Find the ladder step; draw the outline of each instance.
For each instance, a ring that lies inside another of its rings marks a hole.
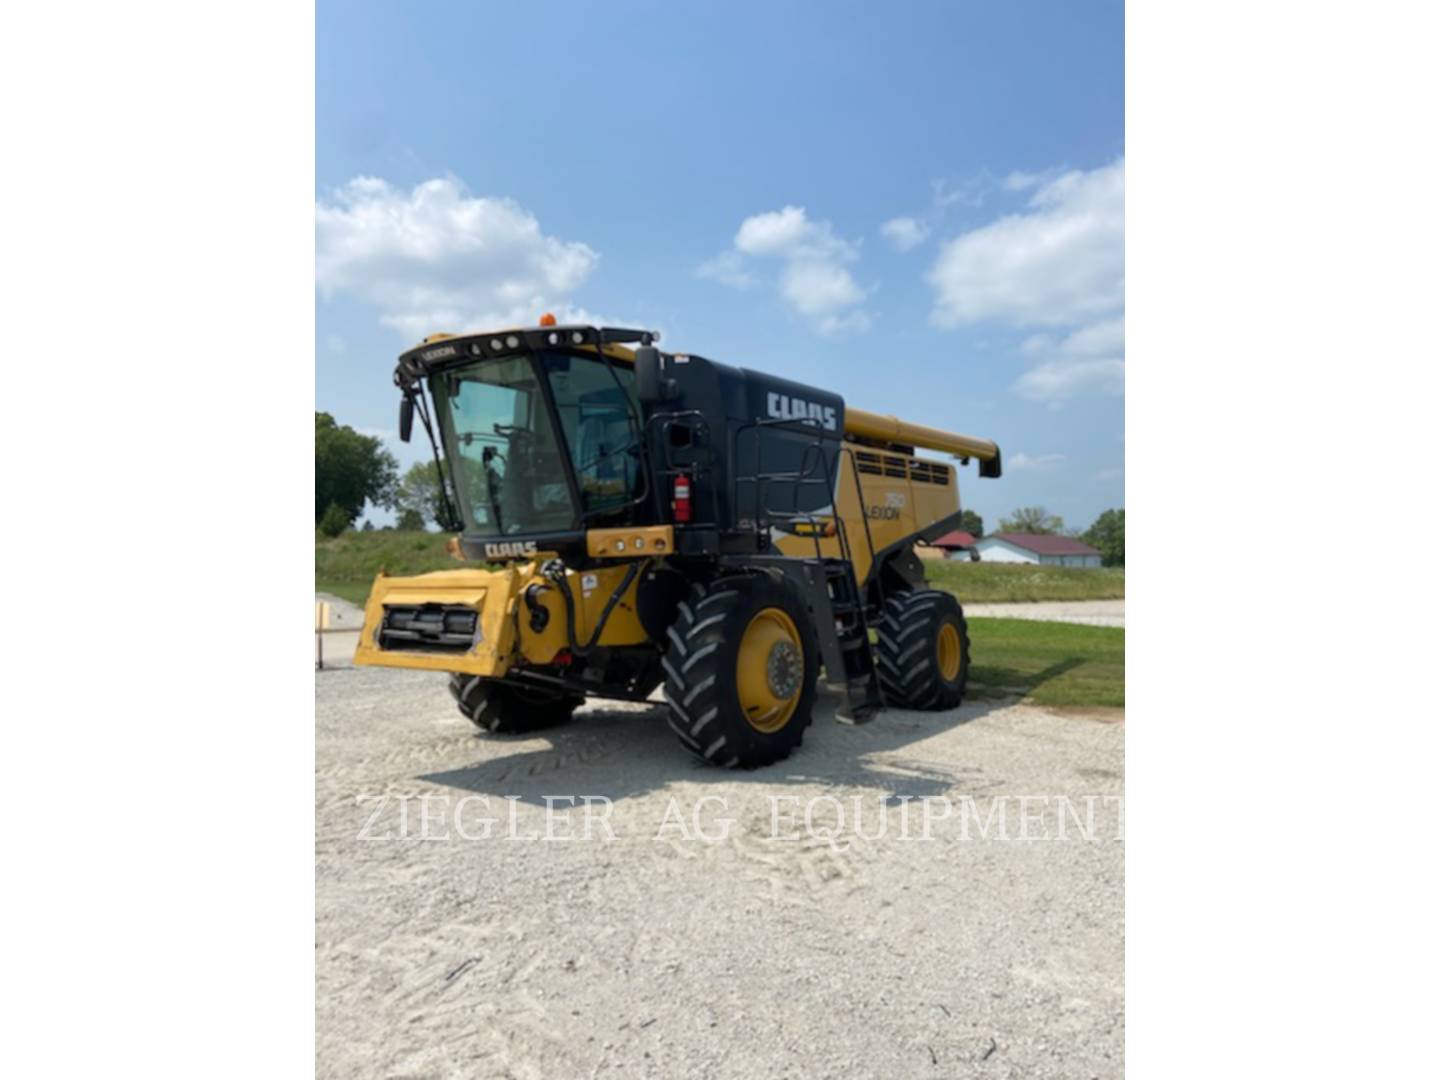
[[[827,647],[827,671],[830,684],[843,691],[845,701],[836,712],[836,719],[845,724],[863,724],[872,719],[885,706],[868,631],[865,602],[851,562],[846,558],[824,558],[822,562],[828,612],[836,624],[835,636]],[[846,550],[842,532],[842,552]],[[843,670],[829,670],[832,666]]]

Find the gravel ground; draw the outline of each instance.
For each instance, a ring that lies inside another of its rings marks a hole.
[[[316,602],[323,601],[330,606],[330,627],[336,630],[359,630],[364,624],[364,608],[331,594],[322,592],[315,592]]]
[[[1124,599],[1105,600],[1013,603],[966,603],[963,608],[968,616],[1005,617],[1047,621],[1069,622],[1095,626],[1124,627]]]
[[[317,1070],[320,1076],[1111,1077],[1123,1075],[1123,724],[1011,704],[979,703],[938,715],[892,710],[859,729],[835,724],[827,696],[803,747],[787,762],[748,774],[703,767],[680,748],[656,706],[590,703],[571,725],[538,738],[502,739],[478,735],[454,710],[442,675],[345,667],[317,674]],[[592,796],[588,815],[562,800],[547,818],[545,796]],[[1089,795],[1096,823],[1086,831],[1062,807],[1084,819]]]

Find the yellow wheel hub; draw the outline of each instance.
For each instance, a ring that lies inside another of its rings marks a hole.
[[[954,624],[948,622],[941,625],[937,640],[937,662],[941,678],[947,682],[953,682],[960,673],[962,654],[960,634]]]
[[[766,733],[778,732],[788,723],[798,705],[805,679],[805,662],[802,642],[795,623],[786,612],[778,608],[764,608],[752,618],[741,639],[737,660],[736,682],[741,709],[749,722],[756,730]]]

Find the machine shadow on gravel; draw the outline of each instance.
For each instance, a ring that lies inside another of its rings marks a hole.
[[[718,768],[698,761],[677,745],[665,722],[665,705],[659,701],[643,711],[600,708],[578,714],[572,724],[543,733],[544,748],[533,748],[534,738],[525,740],[527,748],[466,767],[421,775],[415,779],[466,791],[543,805],[546,796],[582,795],[603,796],[615,802],[659,790],[671,782],[787,788],[799,784],[868,788],[895,798],[919,798],[951,792],[978,794],[994,785],[979,770],[945,768],[898,753],[913,744],[970,723],[994,710],[1014,704],[1015,697],[969,700],[958,708],[939,713],[894,709],[883,712],[866,725],[852,726],[836,722],[833,714],[842,699],[832,691],[823,691],[816,705],[814,723],[793,756],[767,768],[751,770]]]

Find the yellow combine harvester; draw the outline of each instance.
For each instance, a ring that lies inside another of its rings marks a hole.
[[[486,732],[526,732],[564,722],[587,696],[643,701],[663,682],[671,726],[689,750],[718,765],[752,767],[780,760],[799,744],[811,717],[820,668],[846,693],[839,719],[863,723],[887,702],[912,709],[946,709],[962,700],[969,661],[964,613],[952,595],[928,589],[913,545],[958,528],[960,511],[955,467],[914,456],[920,447],[978,461],[981,476],[1001,475],[997,445],[854,409],[833,393],[685,354],[660,352],[653,332],[556,324],[548,315],[538,327],[462,336],[437,335],[399,358],[400,436],[408,441],[418,414],[441,468],[443,510],[457,532],[451,551],[475,566],[405,578],[377,577],[368,602],[356,663],[446,671],[460,711]]]

